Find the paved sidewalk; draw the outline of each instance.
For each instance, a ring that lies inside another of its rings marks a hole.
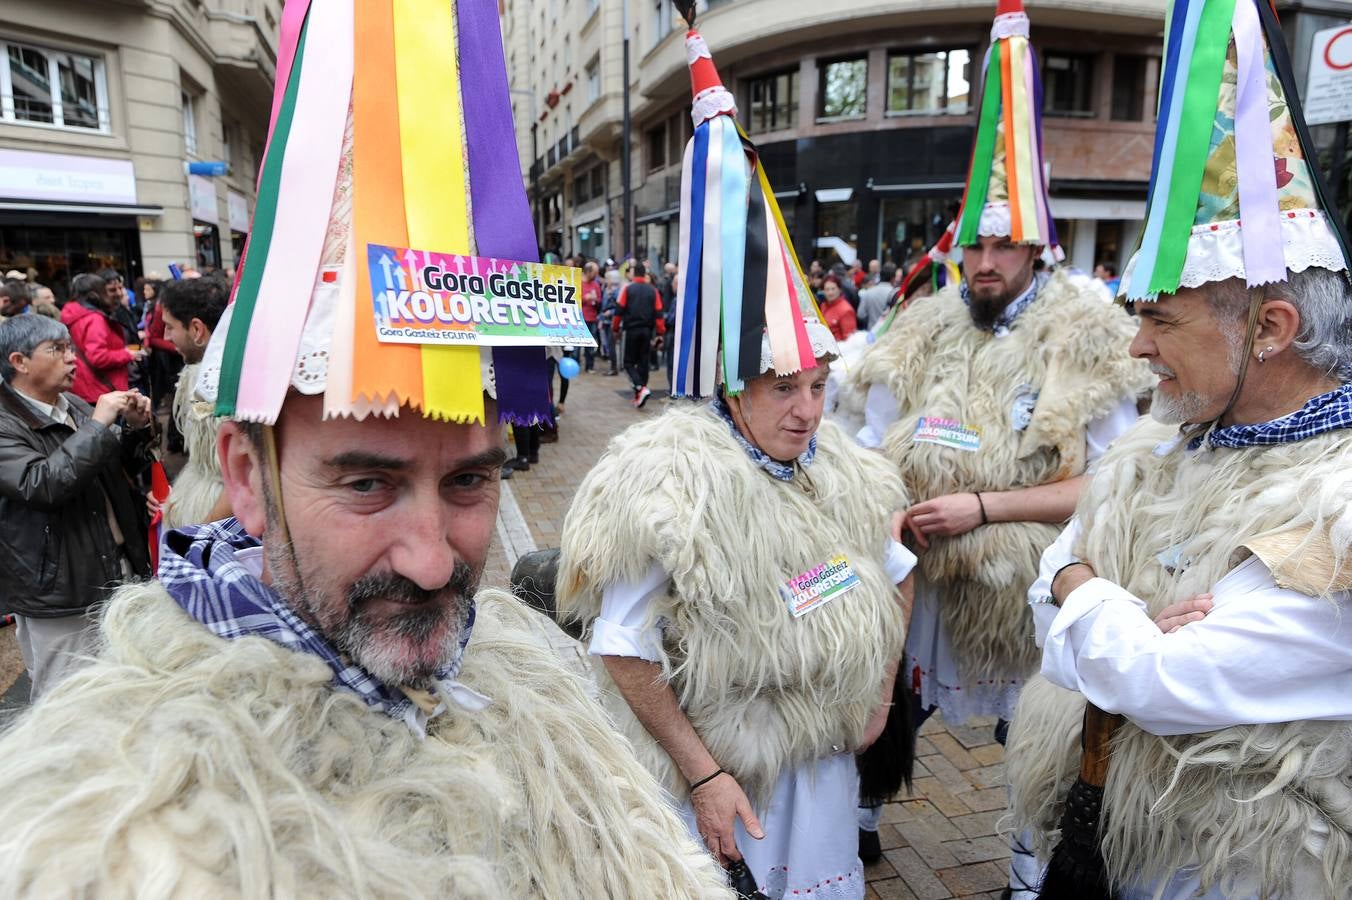
[[[941,900],[952,897],[998,897],[1006,882],[1007,843],[997,835],[997,825],[1006,805],[1001,747],[992,738],[994,720],[977,721],[964,728],[947,728],[937,715],[921,729],[914,795],[886,806],[881,831],[884,859],[868,869],[869,900]],[[579,376],[571,386],[566,410],[560,421],[560,442],[541,446],[541,463],[505,482],[498,537],[486,567],[484,584],[506,587],[513,556],[533,548],[557,547],[564,516],[578,485],[613,437],[635,421],[660,414],[667,407],[665,373],[653,373],[653,395],[642,411],[632,409],[626,376],[607,377],[597,374]],[[12,628],[0,629],[0,696],[10,693],[0,705],[0,726],[6,707],[21,706],[27,695]]]

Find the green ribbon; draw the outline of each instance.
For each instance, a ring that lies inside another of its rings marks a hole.
[[[962,226],[957,240],[958,246],[971,246],[978,243],[980,218],[987,197],[995,152],[995,146],[1002,93],[1001,72],[1002,42],[997,42],[991,47],[982,99],[982,104],[966,197],[962,214]]]
[[[1149,289],[1152,294],[1174,292],[1180,284],[1192,228],[1195,223],[1203,178],[1209,155],[1236,0],[1208,0],[1198,25],[1196,42],[1188,74],[1175,153],[1175,161],[1156,262]]]
[[[216,409],[216,416],[234,416],[246,345],[275,226],[285,148],[294,119],[308,29],[308,14],[298,42],[294,63],[279,112],[272,140],[269,144],[259,184],[252,232],[235,299],[231,322],[224,348]]]

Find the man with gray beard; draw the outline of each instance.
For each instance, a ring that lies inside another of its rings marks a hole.
[[[1069,527],[1042,556],[1039,579],[1028,592],[1042,654],[1041,675],[1027,682],[1010,734],[1006,762],[1016,823],[1030,830],[1037,855],[1049,859],[1042,897],[1234,900],[1238,898],[1346,898],[1352,881],[1352,458],[1352,265],[1339,211],[1327,203],[1277,17],[1266,0],[1237,0],[1214,22],[1171,42],[1163,69],[1182,79],[1163,86],[1156,168],[1140,249],[1125,269],[1120,292],[1141,322],[1130,351],[1158,376],[1151,416],[1120,437],[1091,476]],[[1189,137],[1176,127],[1183,95],[1204,140],[1188,158]],[[1214,54],[1219,80],[1186,68],[1204,53]],[[1174,0],[1173,22],[1197,9]]]

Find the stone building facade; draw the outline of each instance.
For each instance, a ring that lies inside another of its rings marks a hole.
[[[4,0],[0,9],[0,269],[27,269],[64,298],[71,275],[108,266],[121,270],[127,279],[168,271],[170,265],[232,270],[245,242],[254,205],[257,168],[265,141],[273,85],[282,0]]]

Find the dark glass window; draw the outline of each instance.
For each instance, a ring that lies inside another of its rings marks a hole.
[[[1141,56],[1116,55],[1113,61],[1113,73],[1111,119],[1119,121],[1142,121],[1144,109],[1146,58]]]
[[[1050,116],[1090,118],[1094,115],[1093,102],[1095,57],[1091,55],[1050,52],[1045,54],[1043,66],[1044,100],[1044,113]]]
[[[890,54],[888,60],[887,113],[940,113],[947,112],[961,114],[967,112],[970,93],[971,52],[966,48],[925,52],[902,52]]]
[[[745,118],[749,125],[749,133],[754,134],[796,127],[799,97],[798,84],[798,70],[794,69],[749,80]]]

